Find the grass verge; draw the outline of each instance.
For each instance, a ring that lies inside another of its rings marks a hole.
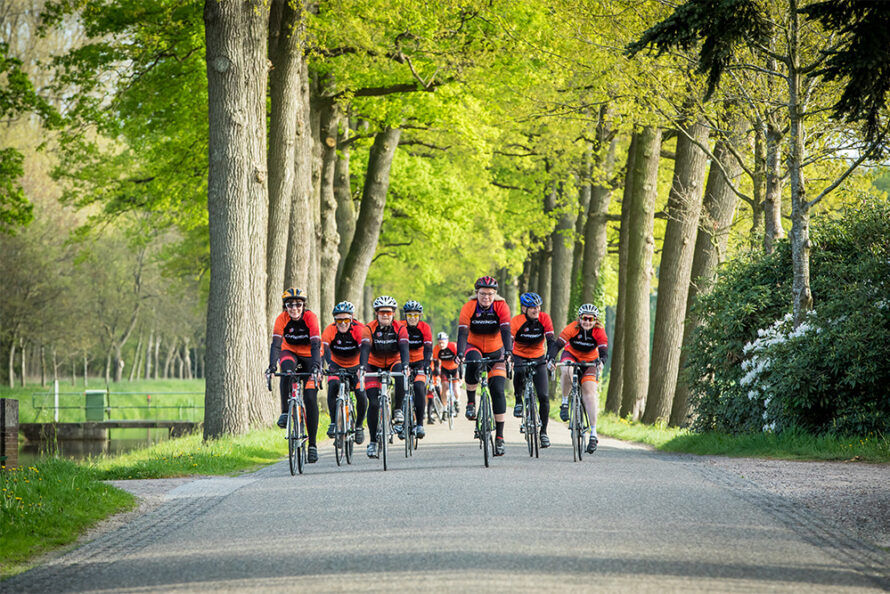
[[[169,440],[119,456],[95,458],[79,463],[63,459],[47,458],[29,467],[0,470],[0,573],[0,577],[7,577],[28,569],[30,561],[40,554],[71,543],[97,522],[115,513],[135,507],[135,498],[130,494],[106,484],[102,480],[178,477],[192,475],[222,475],[251,470],[276,462],[286,455],[287,445],[279,428],[254,431],[241,436],[223,438],[204,443],[199,434]]]

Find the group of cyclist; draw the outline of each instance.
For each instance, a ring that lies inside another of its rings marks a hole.
[[[447,333],[439,332],[434,346],[431,328],[422,318],[423,306],[412,299],[403,305],[404,320],[395,319],[399,303],[387,294],[373,300],[374,319],[365,325],[355,319],[355,306],[347,300],[336,304],[332,311],[334,322],[321,332],[316,314],[306,308],[306,292],[290,287],[282,295],[283,311],[275,320],[268,373],[293,371],[311,374],[304,386],[308,440],[307,463],[318,461],[316,438],[319,415],[317,396],[323,360],[328,373],[328,410],[334,410],[342,376],[351,377],[357,403],[355,443],[363,444],[366,417],[370,438],[366,454],[372,458],[378,456],[377,431],[380,383],[375,374],[380,371],[403,372],[412,379],[408,388],[414,391],[415,438],[423,438],[428,378],[437,377],[442,386],[450,385],[457,395],[458,369],[463,363],[467,400],[465,415],[471,421],[476,419],[476,394],[483,369],[487,372],[495,423],[495,456],[504,456],[504,425],[507,406],[505,392],[508,365],[516,368],[513,380],[516,397],[513,416],[522,417],[521,392],[526,375],[531,373],[539,404],[541,448],[549,448],[548,423],[549,413],[548,370],[553,370],[561,350],[560,362],[569,361],[585,364],[579,368],[582,399],[592,427],[587,452],[594,453],[598,443],[596,428],[598,372],[607,355],[608,340],[596,306],[588,303],[579,306],[576,318],[556,336],[551,318],[542,309],[542,298],[532,291],[520,295],[520,314],[512,316],[507,302],[499,296],[497,279],[484,275],[474,283],[475,294],[459,311],[457,342],[449,342]],[[405,382],[395,382],[393,422],[400,437],[404,439],[402,406],[405,398]],[[568,397],[574,370],[564,366],[561,371],[562,399],[559,418],[568,422]],[[288,400],[292,378],[284,374],[280,384],[281,414],[278,427],[286,428]],[[336,428],[332,422],[326,433],[332,438]],[[363,391],[357,379],[367,373]],[[442,397],[446,389],[433,397]]]

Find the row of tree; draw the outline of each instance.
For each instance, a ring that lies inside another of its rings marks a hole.
[[[539,291],[558,326],[569,320],[578,302],[618,303],[607,408],[625,415],[683,423],[687,416],[685,384],[678,373],[689,310],[722,259],[738,248],[771,250],[790,209],[795,246],[795,313],[809,309],[806,229],[810,209],[825,209],[868,185],[854,173],[883,147],[883,114],[867,130],[828,116],[846,72],[827,70],[859,34],[855,25],[884,15],[880,9],[855,11],[834,22],[813,2],[804,16],[795,2],[770,5],[690,1],[671,14],[663,4],[560,0],[539,3],[444,2],[431,6],[377,0],[236,2],[181,3],[153,0],[126,7],[98,2],[48,2],[42,11],[45,32],[81,30],[87,39],[56,57],[46,92],[66,117],[55,143],[65,202],[91,208],[90,229],[127,220],[127,233],[149,246],[159,228],[179,238],[163,250],[166,272],[188,279],[210,270],[207,316],[207,436],[242,431],[250,424],[267,423],[275,410],[257,382],[283,286],[302,286],[325,321],[334,302],[349,298],[367,318],[369,299],[381,293],[422,300],[437,329],[450,329],[478,274],[497,272],[512,306],[519,291]],[[651,359],[649,295],[657,279],[658,295]],[[657,47],[660,57],[639,54],[646,47]]]

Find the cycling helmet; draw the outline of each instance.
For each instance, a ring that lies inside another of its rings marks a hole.
[[[497,290],[498,288],[498,284],[497,280],[493,277],[489,276],[483,276],[476,281],[474,286],[476,290],[483,288],[491,288]]]
[[[376,298],[373,303],[373,308],[376,312],[379,309],[384,307],[393,309],[395,311],[398,307],[397,301],[393,297],[384,295]]]
[[[528,307],[541,307],[543,302],[541,296],[536,293],[530,292],[525,292],[520,297],[520,305]]]
[[[448,339],[448,334],[445,332],[439,332],[437,335],[437,340],[443,340],[447,341]]]
[[[354,314],[355,308],[354,304],[348,301],[343,301],[336,304],[332,311],[332,315],[345,314]]]
[[[404,304],[403,309],[404,313],[412,312],[416,312],[423,313],[423,306],[418,302],[414,300],[409,300]]]
[[[281,296],[283,304],[290,300],[301,300],[304,304],[307,300],[306,293],[300,289],[291,287],[285,290]]]
[[[586,314],[595,316],[593,318],[599,318],[599,312],[598,308],[594,305],[590,303],[585,303],[580,306],[577,313],[578,317]]]

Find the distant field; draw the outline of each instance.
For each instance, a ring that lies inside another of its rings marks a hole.
[[[203,420],[204,380],[150,380],[113,382],[108,385],[108,394],[105,400],[105,419],[154,419],[198,421]],[[35,384],[27,384],[23,387],[0,387],[0,397],[19,399],[19,422],[52,422],[54,418],[54,398],[52,383],[45,387]],[[59,422],[82,422],[86,420],[86,401],[85,390],[105,390],[105,384],[99,378],[91,380],[85,389],[81,381],[72,386],[71,381],[59,381]]]

